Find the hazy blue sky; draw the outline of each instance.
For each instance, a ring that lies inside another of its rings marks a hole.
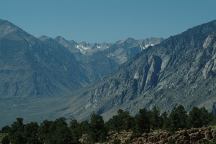
[[[186,29],[199,24],[207,22],[216,18],[215,8],[216,4],[216,0],[0,0],[0,18],[9,20],[35,36],[46,35],[53,37],[60,35],[66,37],[67,39],[84,40],[92,42],[111,41],[115,41],[120,39],[124,39],[128,37],[133,37],[139,39],[154,36],[167,37],[183,31]]]

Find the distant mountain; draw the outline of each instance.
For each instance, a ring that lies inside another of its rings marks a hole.
[[[112,75],[93,85],[87,89],[84,89],[78,99],[71,101],[71,105],[76,104],[83,105],[83,108],[71,107],[66,111],[71,111],[73,115],[80,118],[84,118],[93,111],[103,115],[107,118],[114,114],[118,108],[125,109],[134,113],[142,107],[151,108],[155,105],[163,110],[169,110],[177,104],[183,104],[188,110],[193,106],[204,106],[211,110],[213,104],[216,100],[216,85],[215,87],[216,79],[216,21],[211,21],[211,22],[197,26],[182,33],[171,37],[163,41],[159,44],[144,50],[134,58],[122,65],[120,69]],[[133,42],[133,39],[129,39],[125,44]]]
[[[102,50],[109,48],[111,45],[111,43],[89,43],[84,41],[80,42],[76,42],[72,40],[67,40],[64,38],[60,36],[59,36],[55,38],[56,41],[63,46],[71,50],[72,53],[76,53],[79,52],[84,55],[91,55],[96,52],[100,51],[104,51]]]
[[[67,94],[71,92],[71,90],[79,88],[86,84],[88,80],[85,76],[83,68],[79,64],[76,60],[74,56],[66,49],[54,41],[50,40],[49,42],[43,42],[14,25],[8,21],[0,20],[0,98],[16,97],[39,96],[44,96],[63,95]]]
[[[78,62],[82,65],[85,70],[85,72],[91,83],[92,82],[99,80],[117,70],[120,65],[126,62],[134,57],[144,49],[154,45],[158,44],[164,39],[160,38],[150,38],[142,40],[136,40],[132,38],[129,38],[125,40],[114,42],[116,43],[96,43],[80,42],[76,42],[72,40],[67,40],[64,38],[60,36],[59,36],[54,39],[58,42],[58,43],[70,50],[70,51],[75,57]]]
[[[103,51],[104,54],[108,57],[116,62],[116,63],[121,64],[122,64],[130,60],[139,53],[143,50],[152,46],[159,44],[163,39],[164,38],[150,38],[142,40],[136,40],[132,38],[128,38],[125,40],[117,41],[117,42],[110,46],[110,48]]]
[[[128,38],[125,40],[120,40],[114,43],[96,43],[80,42],[76,42],[72,40],[67,40],[64,38],[60,36],[59,36],[54,39],[58,42],[58,43],[67,48],[73,53],[80,53],[84,55],[92,55],[96,53],[101,52],[105,54],[105,56],[116,61],[117,61],[117,63],[121,64],[125,62],[129,59],[134,56],[138,53],[142,51],[144,49],[158,44],[164,39],[162,38],[157,38],[155,37],[149,38],[142,40],[136,40],[132,38]],[[123,61],[119,60],[122,55],[125,58],[127,58]],[[136,51],[135,53],[131,52],[129,51]]]

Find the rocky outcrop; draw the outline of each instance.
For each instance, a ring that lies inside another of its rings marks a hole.
[[[212,128],[191,128],[193,129],[188,129],[176,131],[175,133],[171,133],[166,131],[162,131],[160,130],[149,133],[145,133],[139,136],[138,135],[134,135],[132,131],[126,132],[128,131],[123,131],[118,133],[112,132],[110,132],[108,137],[107,138],[107,142],[104,142],[104,144],[115,144],[113,143],[126,144],[130,143],[133,144],[171,144],[169,143],[176,144],[201,144],[205,143],[216,142],[216,130]],[[86,137],[88,137],[85,135],[80,139],[82,144],[86,144],[88,143],[85,138]]]
[[[151,56],[148,62],[149,69],[148,70],[146,69],[143,71],[147,72],[145,83],[145,89],[146,89],[156,86],[158,82],[159,75],[161,68],[162,61],[160,57],[156,56],[152,55],[154,56]]]
[[[133,144],[164,144],[168,143],[181,144],[195,144],[206,143],[215,142],[216,138],[214,132],[215,134],[215,130],[210,128],[194,128],[192,129],[184,130],[180,130],[174,133],[173,134],[165,131],[161,131],[153,133],[145,134],[144,134],[140,137],[135,138],[131,140]]]
[[[215,42],[216,38],[216,36],[215,38],[216,34],[214,33],[209,35],[208,35],[203,44],[203,48],[205,48],[205,49],[209,47]]]
[[[204,42],[203,47],[208,50],[205,50],[205,57],[209,57],[210,58],[206,63],[203,70],[203,75],[206,80],[208,78],[215,75],[216,73],[216,53],[215,55],[216,47],[216,34],[214,33],[209,35],[208,35]]]

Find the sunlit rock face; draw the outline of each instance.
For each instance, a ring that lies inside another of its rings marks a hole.
[[[136,113],[139,109],[144,107],[149,108],[156,106],[160,107],[162,111],[169,110],[177,104],[183,104],[188,110],[194,106],[204,106],[211,110],[213,104],[216,100],[216,55],[216,21],[210,21],[212,22],[197,26],[175,36],[172,36],[157,45],[144,50],[144,51],[131,61],[124,64],[116,73],[91,87],[82,94],[81,95],[87,99],[81,101],[87,105],[88,105],[88,110],[84,107],[77,112],[81,117],[91,111],[95,111],[107,117],[111,116],[114,113],[120,108]]]

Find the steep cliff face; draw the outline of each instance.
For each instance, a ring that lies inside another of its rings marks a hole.
[[[108,117],[119,108],[123,108],[133,112],[135,112],[140,108],[145,107],[150,108],[154,106],[158,106],[163,110],[168,110],[176,104],[183,104],[188,110],[193,106],[205,106],[210,109],[214,101],[216,101],[215,68],[216,40],[216,20],[208,23],[195,27],[175,36],[168,38],[158,45],[148,48],[131,61],[123,65],[114,75],[104,79],[103,81],[91,87],[81,95],[86,98],[85,103],[88,108],[84,107],[77,112],[78,115],[83,113],[85,111],[95,111]]]

